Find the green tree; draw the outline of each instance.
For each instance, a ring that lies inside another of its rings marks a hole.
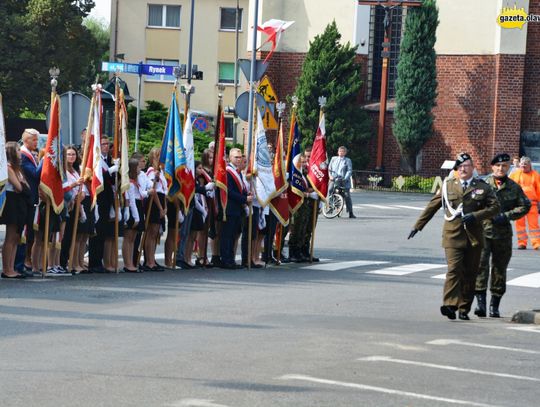
[[[330,156],[342,145],[346,146],[349,151],[348,155],[352,160],[355,168],[363,168],[367,161],[366,141],[371,136],[371,122],[366,113],[357,102],[362,82],[360,75],[361,69],[359,64],[355,61],[356,55],[356,47],[352,46],[349,42],[344,45],[340,43],[341,36],[334,21],[327,26],[323,34],[316,36],[312,42],[302,68],[302,72],[295,92],[299,99],[298,106],[298,120],[304,145],[312,144],[318,126],[319,116],[319,109],[318,100],[319,96],[324,96],[328,99],[325,108],[325,120],[328,152]]]
[[[393,132],[397,140],[403,155],[412,172],[416,173],[416,158],[425,143],[432,134],[433,117],[432,112],[437,94],[436,63],[436,56],[434,46],[436,39],[436,30],[438,23],[438,11],[434,0],[426,0],[421,7],[409,9],[406,21],[405,30],[401,45],[400,58],[397,68],[398,74],[396,85],[396,107],[394,113]]]
[[[3,94],[6,116],[15,116],[24,111],[42,113],[50,99],[50,80],[48,72],[51,66],[56,66],[60,68],[58,91],[63,92],[69,90],[85,91],[93,81],[87,77],[88,67],[100,59],[102,51],[90,30],[83,25],[83,20],[94,6],[94,2],[89,0],[72,1],[60,0],[1,0],[0,5],[0,65],[0,90]]]
[[[110,59],[109,45],[110,41],[110,26],[102,20],[91,17],[86,17],[83,22],[84,26],[88,29],[95,40],[97,47],[96,51],[92,56],[92,60],[87,67],[88,73],[84,76],[90,81],[87,83],[94,83],[96,76],[99,76],[98,82],[102,83],[106,83],[109,78],[108,72],[101,72],[101,61],[109,61]],[[87,95],[91,97],[91,91],[89,86],[87,89]]]

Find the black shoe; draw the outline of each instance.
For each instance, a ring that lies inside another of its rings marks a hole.
[[[195,268],[195,267],[189,264],[183,260],[178,260],[176,263],[177,266],[184,270],[190,270]]]
[[[221,261],[220,256],[214,255],[212,255],[210,262],[208,265],[208,266],[213,267],[221,267]]]
[[[22,274],[20,274],[20,273],[13,276],[9,276],[6,274],[5,273],[1,273],[0,277],[3,279],[25,279],[26,277]]]
[[[310,254],[308,253],[303,253],[303,257],[308,260],[305,261],[310,261]],[[313,256],[312,261],[313,262],[318,262],[321,260],[317,257]]]
[[[105,273],[107,272],[105,268],[103,267],[94,267],[96,268],[92,268],[91,271],[93,273]]]
[[[151,266],[151,271],[156,272],[162,272],[166,270],[164,268],[160,266],[156,263],[156,266],[152,267]]]
[[[470,319],[467,313],[463,312],[459,312],[458,314],[458,318],[461,320],[470,320]],[[455,319],[455,316],[454,317]]]
[[[350,213],[349,216],[349,218],[353,219],[354,218],[358,218],[353,214],[355,213]]]
[[[147,272],[152,271],[150,267],[149,267],[145,264],[143,264],[139,266],[138,269],[139,270],[142,272]]]
[[[450,306],[449,306],[444,305],[440,307],[440,310],[441,314],[447,317],[451,320],[455,320],[456,318],[456,312],[454,308]]]
[[[123,272],[130,273],[137,273],[142,272],[138,270],[140,269],[134,269],[136,270],[129,269],[125,267],[123,268]]]
[[[478,292],[476,295],[477,302],[477,306],[474,311],[474,314],[478,316],[479,317],[486,317],[486,293],[484,292]]]
[[[28,272],[25,266],[24,270],[19,272],[19,274],[23,275],[26,278],[32,278],[34,277],[34,273],[31,270],[29,271]]]

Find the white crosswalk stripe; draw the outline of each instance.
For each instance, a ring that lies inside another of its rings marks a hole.
[[[356,261],[350,261],[334,263],[331,263],[312,265],[301,268],[305,269],[320,270],[331,271],[335,271],[350,268],[371,265],[385,264],[389,262],[385,261],[371,261],[360,260]]]
[[[352,208],[359,209],[373,209],[392,210],[396,210],[405,209],[410,210],[421,211],[425,208],[424,207],[405,205],[400,205],[396,204],[392,205],[374,204],[355,204]]]
[[[446,267],[446,265],[438,264],[416,263],[412,264],[390,267],[376,270],[368,271],[367,274],[390,275],[400,276],[428,270]]]
[[[540,288],[540,271],[535,273],[527,274],[513,279],[509,281],[507,281],[507,285],[525,287]]]

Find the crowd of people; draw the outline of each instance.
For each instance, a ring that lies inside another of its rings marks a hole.
[[[255,196],[255,186],[246,177],[247,158],[239,148],[230,149],[227,161],[227,203],[223,208],[213,178],[214,142],[210,143],[195,166],[195,195],[186,211],[180,199],[167,197],[167,181],[160,167],[160,148],[153,148],[146,157],[137,151],[130,156],[128,165],[130,184],[115,206],[116,186],[118,182],[119,160],[110,157],[111,143],[106,135],[101,138],[101,165],[103,176],[103,189],[92,203],[90,178],[81,167],[82,146],[64,146],[64,207],[60,215],[49,210],[48,251],[44,264],[45,215],[47,195],[40,189],[43,152],[38,151],[38,131],[28,128],[22,135],[21,143],[6,142],[8,169],[6,204],[0,218],[0,224],[6,224],[6,233],[2,251],[2,278],[17,279],[46,274],[70,274],[161,271],[175,266],[185,270],[200,267],[217,267],[232,269],[245,267],[260,268],[269,263],[319,261],[309,250],[313,229],[313,213],[319,200],[306,177],[311,151],[310,147],[306,148],[299,160],[305,186],[304,200],[288,226],[281,229],[276,242],[276,232],[279,221],[267,205],[262,208]],[[331,163],[330,178],[350,182],[353,167],[349,159],[345,159],[346,149],[341,146],[339,156]],[[164,235],[164,263],[156,262],[156,250]],[[119,224],[120,248],[116,245],[115,219]],[[238,247],[242,255],[241,265],[235,262]],[[283,247],[288,233],[288,256],[284,255]],[[354,218],[349,196],[348,205],[350,216]],[[81,140],[83,146],[87,132],[83,130]],[[253,214],[249,223],[249,210]],[[117,253],[121,247],[121,259]]]

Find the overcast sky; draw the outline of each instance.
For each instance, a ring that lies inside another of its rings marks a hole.
[[[110,23],[111,5],[111,0],[94,0],[96,5],[90,14],[91,16],[105,20],[108,23]]]

